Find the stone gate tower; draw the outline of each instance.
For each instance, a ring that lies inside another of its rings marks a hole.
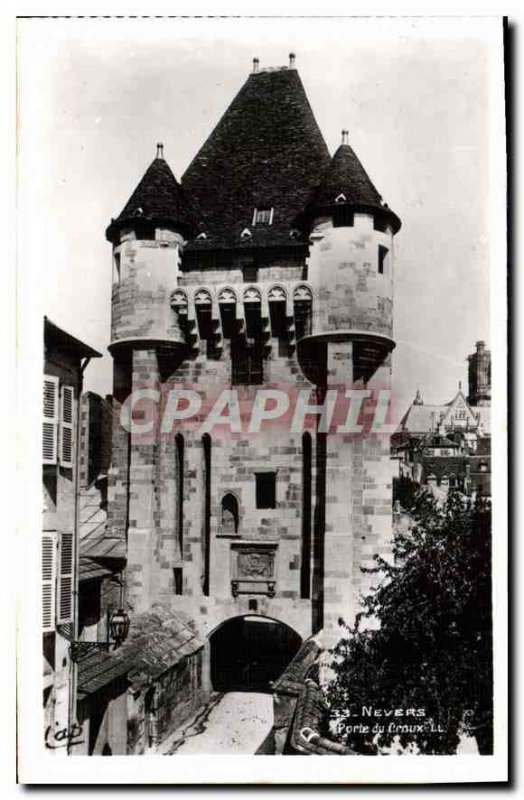
[[[259,389],[283,389],[291,398],[303,392],[322,401],[332,387],[368,391],[389,388],[391,376],[393,281],[393,240],[401,221],[384,203],[343,134],[343,142],[331,159],[291,56],[289,67],[260,69],[256,59],[252,73],[178,183],[164,160],[162,146],[127,204],[106,231],[113,248],[112,335],[115,408],[119,409],[133,390],[144,390],[146,398],[189,387],[208,403],[225,389],[235,389],[243,407],[253,403]],[[318,422],[306,431],[281,424],[250,432],[248,425],[218,435],[193,421],[164,432],[160,412],[154,410],[148,436],[128,432],[115,420],[109,515],[110,534],[127,540],[126,595],[130,612],[143,612],[156,602],[190,615],[206,638],[230,619],[247,615],[278,621],[304,638],[320,630],[335,631],[339,616],[351,621],[366,583],[359,567],[369,565],[375,552],[387,553],[391,536],[391,479],[388,437],[367,433],[329,433]],[[136,409],[134,417],[139,429],[148,414]]]

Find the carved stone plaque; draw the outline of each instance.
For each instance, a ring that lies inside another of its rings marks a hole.
[[[234,596],[241,594],[265,594],[269,596],[274,596],[275,590],[275,556],[277,543],[263,542],[237,542],[232,545],[233,562],[232,567],[232,592]]]
[[[237,555],[237,579],[248,578],[264,578],[268,579],[273,576],[274,564],[274,551],[262,551],[252,548],[244,550],[240,550]]]

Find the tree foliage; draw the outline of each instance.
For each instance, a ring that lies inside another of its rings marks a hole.
[[[404,746],[414,742],[421,753],[451,754],[456,752],[461,730],[475,736],[481,753],[492,753],[492,624],[491,601],[491,512],[485,501],[466,507],[462,498],[451,492],[444,507],[439,507],[428,493],[422,492],[413,498],[409,511],[413,519],[411,531],[397,533],[394,542],[394,560],[391,564],[376,555],[374,572],[380,580],[374,591],[363,600],[363,612],[359,615],[355,626],[334,650],[334,680],[327,692],[332,714],[348,744],[358,752],[374,753],[398,740]],[[362,706],[381,711],[399,709],[398,715],[368,719],[369,734],[355,733],[355,722],[362,718]],[[405,716],[409,709],[423,709],[423,717]],[[398,724],[414,725],[414,731],[399,733]],[[380,627],[373,629],[370,620],[378,621]],[[377,736],[377,722],[384,728]]]

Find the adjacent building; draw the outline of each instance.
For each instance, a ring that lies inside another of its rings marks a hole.
[[[413,402],[402,419],[398,430],[392,438],[392,454],[398,465],[399,477],[405,477],[419,485],[426,485],[439,497],[445,498],[450,489],[455,489],[467,495],[489,497],[491,493],[491,428],[490,424],[491,376],[491,354],[483,341],[478,341],[474,354],[468,355],[468,396],[463,395],[461,385],[452,400],[443,405],[426,405],[419,390]]]
[[[64,753],[63,740],[54,738],[57,731],[69,731],[74,721],[74,670],[70,657],[70,641],[76,637],[76,569],[78,530],[79,463],[78,458],[79,426],[79,408],[84,371],[91,359],[102,355],[60,328],[46,317],[44,321],[44,374],[43,397],[42,473],[44,504],[42,540],[42,585],[41,612],[43,640],[44,695],[43,699],[46,736],[46,746]]]

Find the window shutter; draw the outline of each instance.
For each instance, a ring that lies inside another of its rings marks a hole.
[[[56,539],[54,534],[50,533],[44,533],[42,537],[42,622],[43,632],[51,632],[55,630],[55,598],[56,576]]]
[[[59,461],[61,466],[71,468],[73,467],[73,437],[74,415],[74,389],[70,386],[62,386],[61,392],[60,421],[60,426],[59,441],[60,445],[59,452]]]
[[[73,533],[62,532],[60,536],[60,549],[58,595],[57,622],[62,623],[73,622],[73,572],[74,544]]]
[[[59,382],[57,377],[45,375],[44,380],[43,405],[43,451],[42,455],[44,464],[56,464],[57,460],[57,442],[58,420],[58,390]]]

